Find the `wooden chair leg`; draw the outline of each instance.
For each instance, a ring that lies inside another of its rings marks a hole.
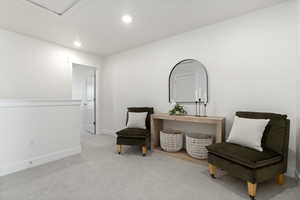
[[[215,166],[211,164],[209,164],[209,172],[212,178],[216,178],[216,170],[217,170],[216,166]]]
[[[276,183],[280,185],[283,185],[284,183],[284,174],[281,174],[277,175],[276,179]]]
[[[256,194],[257,184],[254,184],[250,182],[248,182],[248,193],[251,199],[254,200],[256,196]]]
[[[142,147],[142,153],[144,157],[147,153],[147,146],[145,145],[143,146]]]
[[[122,150],[122,145],[117,145],[117,150],[118,154],[121,154]]]

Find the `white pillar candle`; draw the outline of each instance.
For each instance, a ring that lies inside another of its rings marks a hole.
[[[203,98],[203,100],[206,104],[207,102],[207,92],[205,92]]]
[[[202,93],[202,88],[197,89],[199,90],[198,94],[199,93],[198,99],[201,98],[202,99],[203,98]]]

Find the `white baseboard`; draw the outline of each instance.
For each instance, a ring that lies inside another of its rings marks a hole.
[[[69,156],[74,155],[81,153],[81,146],[80,146],[52,153],[26,160],[17,163],[6,165],[8,166],[2,166],[0,169],[0,177],[23,170],[37,166],[61,159]]]
[[[294,178],[296,169],[294,167],[290,167],[290,165],[287,169],[287,173],[286,171],[285,175],[290,177],[293,178]]]
[[[100,134],[110,135],[111,136],[116,137],[115,131],[116,133],[116,131],[106,129],[102,129],[100,132]]]

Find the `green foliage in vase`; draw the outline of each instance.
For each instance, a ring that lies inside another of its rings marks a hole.
[[[184,106],[177,104],[176,104],[173,109],[172,108],[169,112],[170,115],[184,115],[188,113],[184,110]]]

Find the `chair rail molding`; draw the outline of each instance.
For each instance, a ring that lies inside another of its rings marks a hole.
[[[81,102],[80,100],[64,99],[0,99],[0,108],[6,108],[25,107],[40,107],[59,106],[80,106]]]
[[[1,122],[0,127],[0,148],[0,176],[2,176],[22,170],[43,164],[69,156],[79,154],[81,151],[80,136],[80,127],[81,123],[80,114],[80,106],[81,102],[77,100],[65,99],[48,99],[0,99],[0,118]]]

